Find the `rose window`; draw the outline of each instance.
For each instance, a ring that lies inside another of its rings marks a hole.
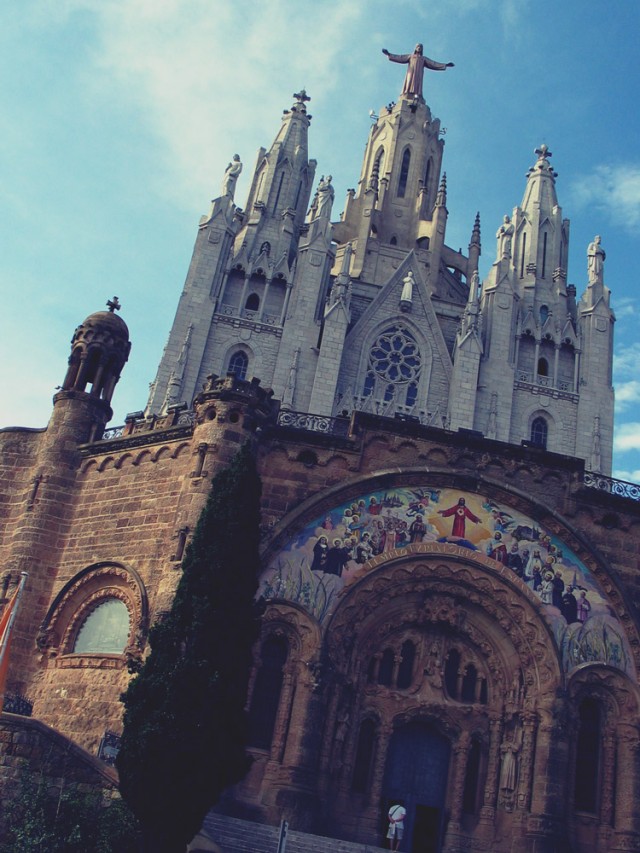
[[[421,366],[421,358],[417,342],[407,330],[398,326],[394,326],[382,332],[371,348],[369,359],[370,369],[374,371],[377,376],[387,382],[396,383],[407,383],[418,378]]]

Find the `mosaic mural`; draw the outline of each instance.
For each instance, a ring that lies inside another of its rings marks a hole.
[[[551,621],[566,673],[587,662],[601,661],[634,675],[630,651],[624,632],[590,571],[562,541],[517,511],[478,495],[450,489],[434,489],[426,487],[375,491],[336,507],[307,525],[280,552],[261,577],[260,592],[266,599],[280,598],[296,602],[312,613],[321,622],[325,623],[338,605],[342,590],[409,544],[418,552],[431,553],[444,544],[443,553],[467,554],[477,561],[493,561],[509,569],[541,600]]]

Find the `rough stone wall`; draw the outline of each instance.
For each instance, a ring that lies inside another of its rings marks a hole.
[[[20,781],[26,775],[37,779],[43,776],[52,795],[63,790],[75,789],[80,793],[102,792],[106,800],[117,797],[117,774],[114,770],[38,720],[5,713],[0,716],[0,787],[4,807],[10,802],[12,795],[20,795]],[[0,838],[4,830],[4,813],[0,811]]]

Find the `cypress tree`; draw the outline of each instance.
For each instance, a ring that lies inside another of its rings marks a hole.
[[[185,847],[201,826],[207,812],[219,798],[224,789],[244,778],[250,763],[245,751],[246,727],[245,705],[252,647],[257,635],[258,621],[254,602],[259,570],[259,510],[261,486],[248,442],[228,466],[213,479],[211,491],[183,560],[181,577],[171,609],[150,631],[150,654],[122,697],[125,707],[122,743],[116,763],[119,772],[121,794],[143,826],[146,850],[150,853],[184,853]]]

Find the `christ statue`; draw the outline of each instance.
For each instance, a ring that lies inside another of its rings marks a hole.
[[[455,66],[453,62],[441,63],[433,60],[423,55],[423,45],[419,43],[412,54],[406,54],[398,55],[390,53],[386,48],[382,50],[389,60],[397,63],[408,64],[408,67],[402,91],[402,95],[418,97],[422,97],[423,93],[423,74],[425,68],[436,71],[444,71],[446,68]]]

